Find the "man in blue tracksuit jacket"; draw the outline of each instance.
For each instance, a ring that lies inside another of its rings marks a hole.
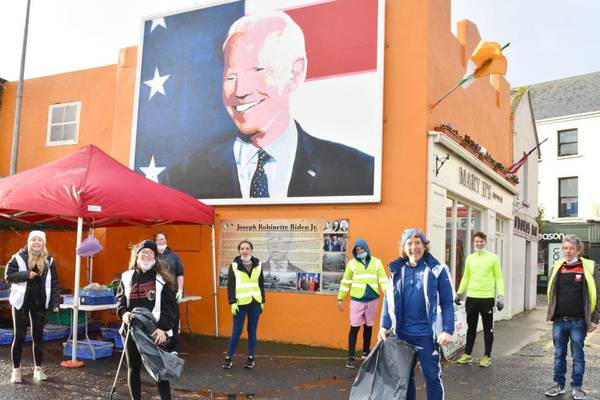
[[[384,340],[390,331],[394,331],[398,337],[418,347],[418,350],[413,363],[407,391],[407,400],[416,400],[416,390],[414,376],[417,357],[424,376],[428,400],[444,400],[444,390],[441,376],[439,344],[449,344],[454,330],[454,307],[453,303],[454,293],[447,267],[436,260],[429,252],[425,235],[417,229],[408,229],[403,232],[400,252],[401,256],[390,264],[391,278],[386,291],[382,311],[379,338]]]

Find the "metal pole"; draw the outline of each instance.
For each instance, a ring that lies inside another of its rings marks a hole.
[[[72,354],[72,362],[77,361],[77,350],[78,328],[79,297],[80,276],[81,262],[81,257],[76,253],[75,276],[74,294],[73,301],[73,316],[72,327],[73,331]],[[82,217],[78,217],[77,230],[77,241],[76,248],[78,248],[81,243],[82,239],[83,221]]]
[[[26,54],[30,6],[31,0],[27,0],[26,14],[24,31],[22,49],[19,80],[18,84],[16,100],[16,106],[13,132],[11,156],[10,175],[14,175],[16,171],[20,125],[23,91],[24,71]]]
[[[218,273],[216,263],[216,257],[215,234],[215,226],[213,223],[211,226],[212,257],[213,277],[213,293],[214,311],[215,315],[214,319],[215,329],[215,337],[219,337],[218,317],[217,294],[217,279]]]
[[[94,257],[93,255],[89,257],[88,258],[88,282],[86,283],[91,284],[93,281],[93,271]],[[95,233],[95,227],[92,218],[92,225],[90,229],[91,233],[91,236],[94,237]]]

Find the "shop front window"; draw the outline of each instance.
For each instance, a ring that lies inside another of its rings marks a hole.
[[[481,225],[482,213],[471,206],[450,198],[446,198],[446,233],[445,262],[454,277],[454,283],[457,289],[464,271],[464,266],[467,255],[471,253],[472,238],[474,233],[481,230]]]

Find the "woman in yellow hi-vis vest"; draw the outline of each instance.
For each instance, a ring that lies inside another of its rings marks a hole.
[[[229,267],[227,287],[228,291],[228,298],[233,318],[233,331],[230,339],[226,358],[222,367],[229,370],[233,364],[233,356],[243,329],[245,319],[248,318],[247,328],[248,336],[248,356],[245,368],[252,369],[255,363],[254,359],[257,339],[257,329],[259,316],[262,311],[265,300],[264,281],[260,260],[252,256],[253,246],[250,241],[245,240],[238,243],[238,255]]]
[[[350,323],[348,356],[346,364],[346,368],[355,368],[355,350],[359,327],[364,324],[363,333],[363,358],[367,357],[370,351],[370,345],[372,333],[372,328],[377,311],[380,293],[379,287],[385,288],[388,280],[383,263],[378,258],[372,257],[366,241],[358,238],[353,249],[354,258],[347,263],[338,294],[338,309],[343,312],[343,301],[349,292],[351,296],[350,305]]]

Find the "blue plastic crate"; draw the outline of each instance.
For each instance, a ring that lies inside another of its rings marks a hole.
[[[46,341],[54,340],[63,339],[67,337],[69,333],[69,328],[59,325],[48,324],[44,327],[43,334],[43,340]]]
[[[0,298],[5,298],[9,297],[10,291],[10,289],[1,289],[0,292]]]
[[[112,342],[93,340],[82,340],[77,342],[77,358],[84,360],[91,360],[111,357],[114,345]],[[67,357],[72,357],[72,340],[63,343],[64,349],[63,355]]]
[[[106,295],[101,296],[96,296],[98,295],[91,296],[83,294],[80,295],[80,305],[92,305],[115,304],[116,300],[114,293],[110,290],[108,291],[96,291]],[[63,295],[63,303],[69,305],[74,304],[74,300],[73,295]]]
[[[11,344],[14,338],[14,334],[12,329],[0,329],[0,345],[4,345]]]
[[[50,324],[48,324],[44,327],[43,334],[43,340],[46,341],[62,339],[66,338],[68,335],[69,329],[63,326]],[[12,329],[0,329],[0,345],[12,343],[14,336]],[[28,328],[25,339],[25,342],[32,342],[31,330],[32,329]]]
[[[107,339],[113,339],[115,344],[115,348],[118,349],[123,349],[123,340],[120,334],[119,333],[119,327],[102,327],[100,328],[101,332],[101,337]]]
[[[82,296],[80,299],[80,304],[85,305],[97,305],[110,304],[114,304],[116,303],[116,299],[114,295],[110,294],[109,296],[94,297]]]
[[[114,293],[112,289],[92,290],[85,289],[81,289],[80,292],[80,296],[83,297],[105,297],[114,296]]]

